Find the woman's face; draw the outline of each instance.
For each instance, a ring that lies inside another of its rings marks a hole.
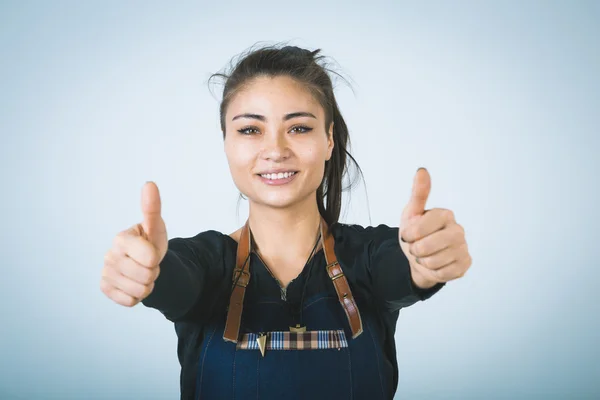
[[[235,95],[230,102],[225,117],[225,150],[233,180],[237,187],[251,202],[277,208],[288,207],[310,199],[318,188],[323,178],[325,161],[330,159],[333,148],[332,125],[326,133],[324,114],[322,107],[308,90],[296,81],[288,77],[261,77],[253,80]]]

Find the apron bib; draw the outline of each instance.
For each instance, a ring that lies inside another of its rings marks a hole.
[[[205,327],[205,334],[198,362],[195,399],[390,399],[390,376],[384,373],[384,355],[382,351],[381,332],[373,330],[378,326],[365,304],[361,313],[354,298],[333,250],[333,238],[322,219],[321,234],[327,272],[332,282],[331,290],[311,295],[302,305],[303,322],[310,328],[303,333],[290,329],[291,317],[286,302],[278,297],[261,296],[244,303],[245,290],[250,278],[250,234],[247,222],[238,245],[237,266],[234,272],[232,293],[228,310]]]

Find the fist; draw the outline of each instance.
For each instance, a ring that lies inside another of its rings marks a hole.
[[[131,307],[145,299],[154,289],[154,283],[160,272],[159,265],[167,252],[168,242],[165,224],[161,216],[161,203],[158,188],[153,182],[147,182],[142,189],[142,200],[141,205],[143,217],[143,221],[117,234],[114,239],[112,246],[105,255],[100,284],[101,291],[109,298],[120,305]]]
[[[413,281],[418,287],[425,289],[444,282],[463,277],[472,264],[472,259],[467,246],[464,228],[457,223],[451,210],[438,208],[425,210],[426,203],[431,189],[431,178],[428,171],[423,168],[417,171],[413,184],[412,195],[402,214],[399,235],[400,245],[410,264]]]

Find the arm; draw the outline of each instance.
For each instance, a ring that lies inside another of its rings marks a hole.
[[[197,304],[201,303],[208,308],[209,304],[204,304],[210,296],[206,295],[208,291],[211,270],[218,269],[222,263],[222,258],[220,254],[220,249],[215,236],[205,232],[191,238],[174,238],[169,240],[167,253],[160,263],[160,273],[155,282],[155,286],[151,294],[141,302],[146,306],[159,310],[166,318],[172,321],[183,319],[191,313]]]
[[[431,297],[443,287],[445,283],[432,284],[424,281],[418,276],[414,277],[407,258],[402,251],[398,238],[399,229],[383,225],[365,229],[365,233],[369,236],[368,246],[369,256],[369,266],[372,282],[373,297],[377,298],[382,307],[389,311],[395,311]]]

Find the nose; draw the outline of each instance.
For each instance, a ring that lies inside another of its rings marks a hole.
[[[283,161],[289,158],[291,152],[287,138],[285,132],[271,132],[263,136],[263,142],[262,157],[263,159],[275,162]]]

